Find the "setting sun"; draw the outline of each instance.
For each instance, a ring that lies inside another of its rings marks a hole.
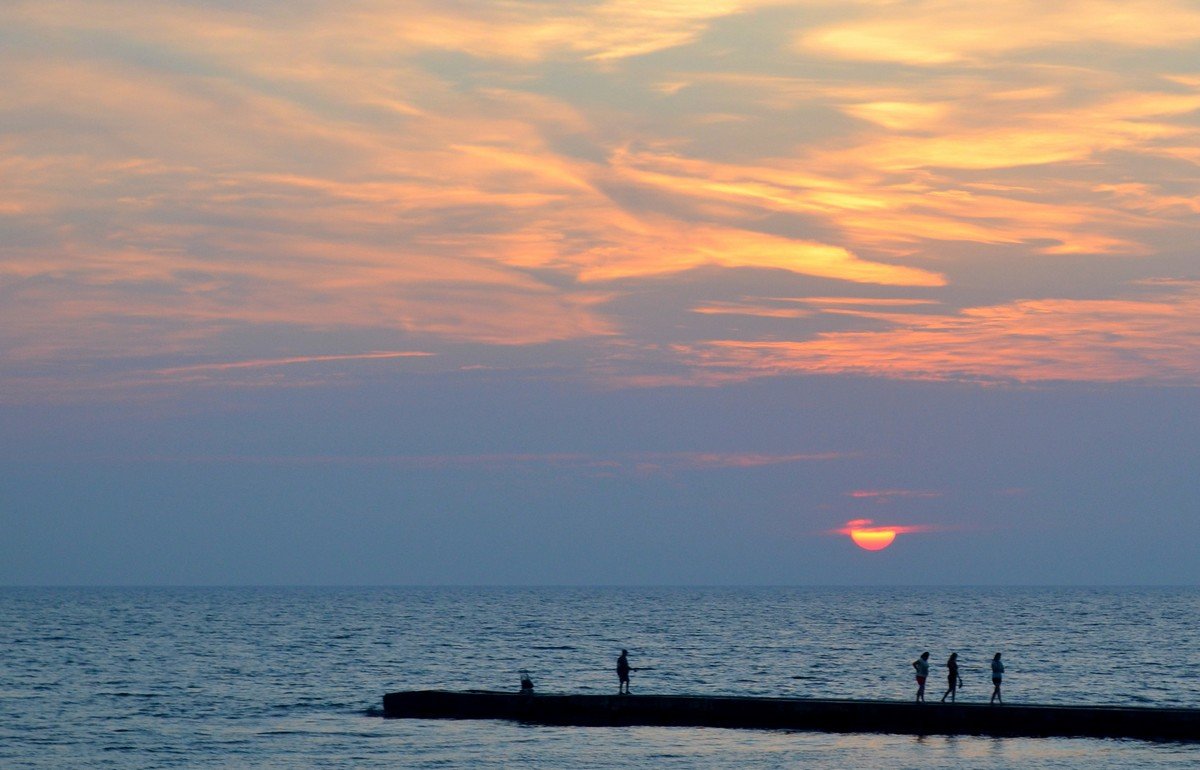
[[[854,519],[846,522],[845,526],[839,529],[832,530],[832,534],[848,535],[856,545],[865,550],[872,551],[883,550],[892,544],[898,534],[930,531],[930,527],[926,525],[898,525],[876,526],[872,519]]]
[[[892,529],[871,528],[867,529],[854,529],[850,531],[850,536],[856,545],[866,550],[874,551],[881,550],[891,545],[896,536],[896,531]]]

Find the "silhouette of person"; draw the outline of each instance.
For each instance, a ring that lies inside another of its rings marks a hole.
[[[629,694],[630,671],[632,670],[627,659],[627,650],[622,649],[621,653],[617,660],[616,669],[619,681],[619,694]]]
[[[930,653],[926,651],[912,664],[916,672],[916,681],[918,685],[918,689],[916,695],[916,702],[924,702],[925,685],[929,669],[929,665],[928,661]]]
[[[991,664],[992,672],[992,679],[994,687],[990,702],[993,703],[998,700],[1002,703],[1001,691],[1002,677],[1005,669],[1001,661],[1001,653],[997,652],[995,655]]]
[[[941,701],[945,702],[947,696],[950,696],[951,702],[954,702],[957,688],[961,685],[961,679],[958,673],[957,653],[953,652],[949,657],[946,664],[948,671],[947,676],[948,688],[942,697]]]

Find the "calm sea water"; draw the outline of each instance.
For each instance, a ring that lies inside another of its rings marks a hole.
[[[541,588],[293,588],[98,589],[8,588],[0,591],[0,768],[390,767],[875,768],[1191,768],[1200,763],[1200,744],[1158,744],[1124,740],[925,737],[681,728],[560,728],[485,721],[388,720],[380,717],[381,696],[392,689],[516,689],[522,667],[545,692],[615,692],[614,658],[625,646],[634,665],[653,669],[634,673],[633,692],[739,694],[906,699],[913,695],[911,660],[928,648],[936,664],[958,650],[966,700],[985,701],[990,693],[990,658],[1004,652],[1007,702],[1200,706],[1199,589]],[[929,692],[940,698],[943,671],[935,667]]]

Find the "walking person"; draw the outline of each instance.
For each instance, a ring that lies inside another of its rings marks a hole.
[[[998,699],[1002,705],[1001,687],[1004,670],[1004,666],[1001,660],[1001,653],[997,652],[994,656],[991,666],[992,670],[992,680],[994,685],[994,689],[991,698],[990,703],[995,703]]]
[[[616,669],[619,681],[619,694],[629,694],[629,684],[630,680],[629,676],[631,669],[627,656],[627,650],[622,649],[621,653],[617,660]]]
[[[924,702],[925,685],[929,669],[929,665],[928,661],[930,654],[927,650],[912,664],[916,672],[916,681],[918,685],[918,689],[916,695],[916,702]]]
[[[948,695],[952,703],[955,701],[956,690],[961,686],[962,682],[958,672],[957,653],[953,652],[949,657],[946,664],[948,671],[947,676],[948,688],[940,700],[944,703]]]

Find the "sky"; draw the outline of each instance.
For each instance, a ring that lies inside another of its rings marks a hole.
[[[773,584],[1198,584],[1200,576],[1200,5],[1184,1],[766,0],[440,0],[313,2],[306,0],[7,0],[0,12],[0,584]],[[882,551],[856,547],[846,528],[863,520],[897,533]]]

